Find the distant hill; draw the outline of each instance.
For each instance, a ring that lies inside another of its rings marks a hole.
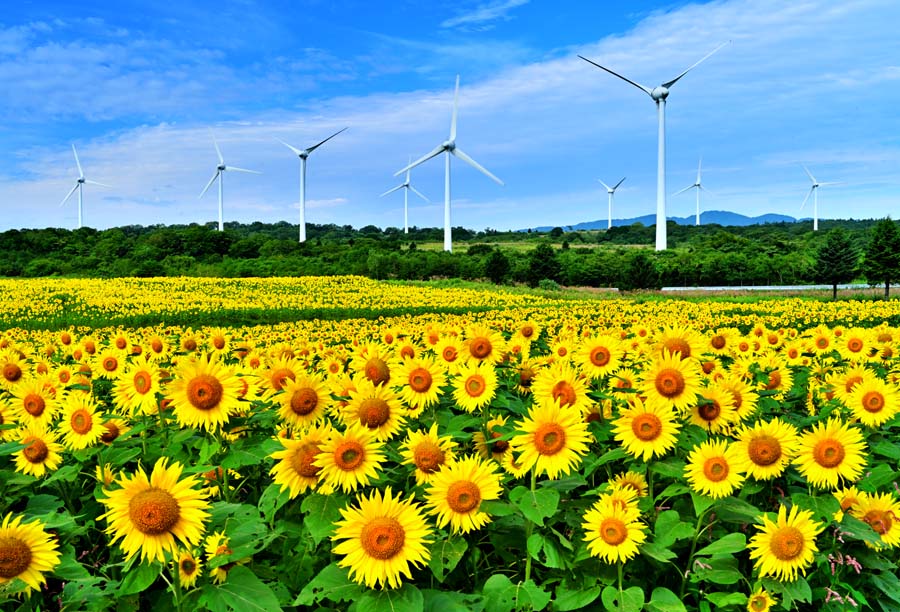
[[[701,213],[701,225],[717,224],[723,226],[745,226],[772,223],[793,223],[799,221],[795,217],[777,214],[766,214],[754,217],[750,217],[736,213],[725,211],[706,211]],[[652,214],[634,218],[622,219],[613,219],[613,226],[628,226],[637,223],[641,223],[646,226],[655,225],[656,221],[656,216]],[[607,219],[579,223],[571,226],[567,225],[562,227],[569,231],[607,229]],[[668,221],[673,221],[680,225],[695,225],[695,217],[691,215],[686,217],[668,217]],[[532,231],[550,231],[553,226],[540,226],[532,229]]]

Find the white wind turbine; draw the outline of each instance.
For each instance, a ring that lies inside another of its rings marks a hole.
[[[214,135],[210,130],[218,157],[219,161],[214,174],[202,191],[198,199],[202,198],[212,184],[218,179],[218,231],[224,231],[223,216],[223,191],[224,173],[227,171],[233,171],[256,174],[261,174],[260,172],[226,165]]]
[[[400,189],[404,189],[404,233],[408,235],[408,196],[410,189],[412,191],[426,202],[430,202],[430,200],[410,184],[410,168],[407,168],[405,179],[403,183],[381,194],[381,198]],[[411,157],[409,161],[411,162]]]
[[[700,191],[702,190],[711,193],[707,188],[703,187],[701,180],[702,156],[698,164],[698,169],[696,181],[691,185],[673,194],[674,197],[689,190],[696,188],[696,216],[695,225],[700,226]]]
[[[76,190],[78,191],[78,229],[82,228],[83,222],[83,184],[90,184],[105,187],[111,187],[102,183],[86,179],[74,144],[72,144],[72,148],[79,174],[75,184],[62,201],[60,207],[64,205]]]
[[[306,165],[308,156],[315,150],[326,142],[347,129],[347,126],[316,144],[306,149],[299,149],[279,139],[280,142],[287,147],[297,155],[301,161],[300,178],[300,202],[299,233],[299,242],[306,242],[306,236],[305,208],[306,196]]]
[[[396,172],[394,176],[398,176],[404,172],[442,153],[447,153],[445,160],[445,192],[444,215],[444,250],[452,253],[450,206],[451,185],[450,180],[450,155],[454,156],[472,166],[502,186],[503,182],[456,146],[456,140],[458,105],[459,75],[457,75],[449,139],[437,146],[433,150],[414,162]]]
[[[612,187],[609,186],[601,180],[598,179],[601,184],[606,188],[608,195],[608,229],[612,229],[612,208],[614,196],[616,190],[624,181],[626,177],[624,177]]]
[[[669,94],[669,89],[686,74],[715,53],[728,43],[726,41],[674,78],[652,89],[648,88],[580,55],[578,57],[595,66],[637,87],[649,95],[656,102],[658,113],[658,158],[657,193],[656,233],[656,250],[665,250],[667,246],[666,219],[665,161],[665,109],[666,99]]]
[[[801,210],[803,209],[811,194],[814,200],[813,211],[813,230],[818,232],[818,187],[826,185],[838,185],[842,183],[838,182],[818,182],[805,165],[801,164],[812,183],[812,185],[801,206]]]

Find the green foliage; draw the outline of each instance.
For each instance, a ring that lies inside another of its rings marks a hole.
[[[865,251],[863,266],[864,275],[870,284],[884,283],[885,289],[885,297],[889,297],[889,290],[891,282],[900,279],[900,233],[895,222],[887,218],[878,222],[872,232],[871,238]]]
[[[827,234],[825,243],[820,248],[817,253],[815,268],[816,281],[833,285],[833,299],[837,298],[837,284],[849,282],[855,278],[859,262],[859,252],[846,231],[841,228],[835,228]]]

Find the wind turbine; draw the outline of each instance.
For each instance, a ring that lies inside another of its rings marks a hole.
[[[218,179],[218,231],[224,231],[223,216],[223,191],[224,173],[227,171],[233,171],[256,174],[262,174],[259,172],[226,165],[218,144],[212,131],[210,130],[218,157],[219,161],[214,174],[202,191],[198,199],[202,198],[212,184]]]
[[[696,194],[696,218],[695,225],[700,226],[700,192],[701,190],[709,192],[709,190],[702,186],[701,177],[702,156],[698,164],[698,169],[696,181],[691,185],[673,194],[674,197],[689,190],[695,188],[697,189]]]
[[[612,207],[614,196],[615,191],[624,181],[626,177],[623,177],[617,184],[612,187],[609,186],[601,180],[598,181],[606,188],[608,195],[608,229],[612,229]]]
[[[814,202],[813,209],[813,230],[818,232],[818,197],[817,199],[818,187],[826,185],[835,185],[842,184],[839,182],[818,182],[805,165],[801,164],[812,183],[812,185],[801,206],[801,210],[803,209],[810,196],[813,195]]]
[[[658,157],[657,190],[656,237],[656,250],[665,250],[667,246],[666,215],[665,164],[665,106],[670,88],[686,74],[730,42],[726,41],[674,78],[652,89],[642,85],[623,76],[580,55],[578,57],[595,66],[625,81],[647,93],[657,105],[658,117]]]
[[[447,153],[445,160],[445,192],[444,215],[444,251],[452,252],[450,208],[451,191],[450,174],[450,155],[454,156],[472,166],[502,186],[504,183],[456,146],[456,141],[458,106],[459,76],[457,74],[449,139],[440,144],[424,156],[395,173],[396,176],[442,153]]]
[[[86,179],[74,144],[72,144],[72,148],[79,174],[75,184],[62,201],[60,207],[64,205],[76,190],[78,191],[78,229],[82,228],[83,224],[83,184],[90,184],[105,187],[111,187],[102,183]]]
[[[306,236],[305,208],[306,194],[306,165],[308,156],[316,149],[329,140],[347,129],[347,126],[318,143],[306,149],[301,150],[279,139],[280,142],[287,147],[297,155],[301,161],[300,180],[300,207],[299,230],[299,242],[306,242]]]
[[[408,195],[410,190],[411,190],[426,202],[431,202],[428,198],[410,185],[410,174],[411,170],[407,167],[405,179],[403,183],[383,193],[380,197],[383,197],[400,189],[404,189],[404,233],[408,235]],[[411,164],[411,156],[409,160]]]

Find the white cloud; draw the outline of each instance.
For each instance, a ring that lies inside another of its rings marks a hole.
[[[500,19],[509,19],[508,13],[515,8],[527,4],[529,0],[495,0],[495,1],[482,4],[467,12],[446,20],[440,26],[447,28],[474,25],[485,27],[488,22],[494,21]]]

